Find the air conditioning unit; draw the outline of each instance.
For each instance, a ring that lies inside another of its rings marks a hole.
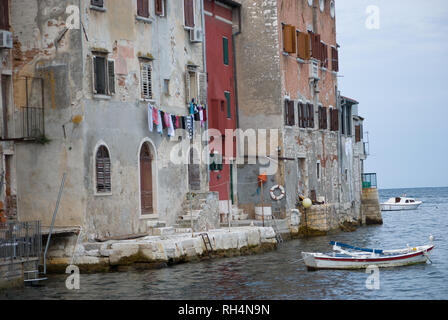
[[[197,28],[194,28],[190,30],[190,41],[194,43],[201,42],[202,42],[203,38],[203,34],[201,29]]]
[[[310,67],[309,76],[310,78],[319,80],[319,61],[317,60],[312,59],[310,62]]]
[[[4,48],[11,49],[13,48],[13,42],[12,33],[8,31],[4,30],[0,30],[0,48]]]

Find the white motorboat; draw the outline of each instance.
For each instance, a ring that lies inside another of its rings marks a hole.
[[[391,198],[386,202],[381,204],[381,210],[384,211],[393,211],[410,210],[414,210],[418,208],[422,203],[422,201],[418,201],[413,198],[409,198],[405,196],[400,197]]]
[[[435,248],[433,244],[415,247],[411,247],[395,250],[381,250],[360,248],[341,243],[332,242],[334,253],[314,253],[302,252],[302,256],[305,264],[309,271],[321,269],[363,269],[371,266],[384,267],[393,267],[425,263],[428,259],[430,262],[429,253]],[[354,251],[348,251],[341,248],[350,249]]]

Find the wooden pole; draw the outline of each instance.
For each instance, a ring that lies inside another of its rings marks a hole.
[[[263,181],[261,181],[261,190],[262,206],[262,219],[263,227],[265,226],[264,219],[264,196],[263,185]]]

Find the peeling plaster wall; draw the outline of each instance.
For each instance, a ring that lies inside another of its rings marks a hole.
[[[83,153],[82,128],[67,125],[67,138],[64,138],[62,125],[70,121],[71,117],[79,111],[80,96],[78,92],[82,89],[82,72],[80,68],[82,63],[80,30],[72,30],[65,32],[66,10],[67,5],[72,4],[76,5],[78,1],[34,0],[19,0],[11,2],[11,22],[14,39],[14,86],[15,120],[20,117],[19,109],[26,105],[25,100],[26,94],[23,77],[44,77],[45,121],[46,136],[52,141],[44,145],[32,143],[16,143],[16,153],[18,204],[19,219],[23,221],[30,220],[41,220],[43,225],[50,225],[63,173],[69,172],[55,225],[64,226],[82,225],[85,211],[86,195],[83,185]],[[34,79],[30,81],[30,106],[40,105],[41,94],[37,88],[40,80]]]
[[[147,101],[141,100],[139,56],[153,55],[152,72],[153,103],[160,109],[178,115],[186,115],[188,111],[185,100],[185,70],[187,64],[195,64],[202,72],[202,44],[189,42],[189,32],[184,29],[182,1],[169,1],[165,18],[155,16],[152,0],[150,10],[150,22],[136,19],[137,6],[136,1],[109,0],[105,2],[106,11],[102,12],[90,8],[90,1],[31,1],[19,0],[14,2],[12,19],[15,30],[15,75],[35,74],[42,69],[48,75],[45,84],[45,117],[46,133],[51,142],[45,145],[27,143],[17,147],[17,157],[20,161],[19,176],[20,213],[22,220],[42,220],[44,225],[49,225],[63,172],[69,173],[56,222],[57,226],[82,225],[85,238],[91,239],[147,232],[147,218],[166,221],[168,225],[174,223],[188,188],[188,171],[186,165],[174,165],[169,158],[171,149],[178,141],[170,142],[165,130],[163,135],[149,132],[147,121]],[[150,141],[156,158],[157,173],[153,173],[153,179],[157,179],[155,215],[140,217],[139,157],[140,147],[143,141]],[[92,88],[92,52],[96,50],[108,51],[108,58],[115,60],[115,79],[116,94],[110,97],[94,96]],[[95,195],[94,165],[95,149],[101,143],[105,143],[109,149],[111,158],[112,190],[111,195]],[[67,5],[81,3],[81,28],[64,32]],[[170,95],[162,94],[163,79],[170,79]],[[201,172],[202,189],[206,190],[207,173],[204,165]],[[78,126],[69,121],[75,115],[82,115],[83,120]],[[197,1],[196,22],[201,22],[199,6]],[[56,48],[54,41],[59,36],[61,40]],[[66,123],[66,139],[61,128]],[[18,94],[22,88],[16,85]]]

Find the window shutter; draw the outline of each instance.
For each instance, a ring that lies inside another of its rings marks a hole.
[[[198,80],[199,78],[199,96],[200,104],[205,105],[207,104],[207,74],[205,73],[199,73]]]
[[[299,102],[298,106],[299,116],[299,126],[300,128],[304,128],[304,123],[305,117],[304,110],[304,106],[303,104]]]
[[[312,50],[311,56],[316,59],[319,60],[321,60],[322,49],[321,48],[321,37],[319,34],[315,34],[311,32],[310,31],[311,43],[311,52]]]
[[[94,6],[99,7],[103,7],[104,3],[103,5],[103,0],[91,0],[91,5]]]
[[[192,97],[191,99],[190,92],[190,75],[188,69],[187,69],[185,73],[185,95],[186,103],[189,104],[190,104]]]
[[[355,127],[355,140],[356,142],[360,142],[361,140],[361,129],[360,131],[361,127],[358,125],[356,126]]]
[[[146,63],[141,64],[141,69],[142,93],[142,98],[147,99],[152,99],[153,95],[152,94],[152,72],[151,65]]]
[[[194,0],[184,0],[184,14],[185,26],[193,28],[194,26]]]
[[[289,53],[295,53],[296,51],[295,31],[295,27],[290,25],[284,25],[286,24],[282,25],[283,35],[283,51]]]
[[[92,76],[92,85],[93,93],[96,94],[98,93],[97,88],[97,79],[96,81],[97,73],[96,58],[97,57],[93,56],[92,63],[92,71],[93,69]]]
[[[155,0],[155,14],[161,16],[163,15],[163,1],[165,0]]]
[[[137,15],[139,16],[143,16],[144,12],[143,11],[143,5],[144,7],[143,2],[145,0],[137,0]]]
[[[230,119],[231,119],[232,115],[231,104],[231,97],[230,92],[225,92],[226,103],[227,107],[227,118]]]
[[[225,65],[229,65],[229,42],[227,38],[223,37],[223,62]]]
[[[311,56],[310,43],[310,35],[305,33],[299,32],[297,32],[297,52],[298,58],[299,58],[303,60],[309,60]]]
[[[323,129],[327,129],[328,128],[328,124],[327,113],[328,115],[327,111],[327,108],[324,107],[323,110]]]
[[[114,64],[114,60],[108,60],[107,62],[107,66],[108,84],[108,92],[110,95],[115,94],[115,75]]]
[[[295,124],[295,114],[294,101],[290,100],[289,102],[288,100],[288,123],[290,126],[294,126]]]
[[[326,44],[322,43],[321,44],[321,64],[323,68],[328,68],[328,46]]]
[[[8,30],[10,29],[9,22],[9,5],[8,7],[9,1],[7,0],[1,0],[0,3],[0,29],[4,30]]]
[[[105,146],[101,146],[98,150],[96,156],[96,188],[97,192],[101,193],[106,192],[111,192],[111,163],[109,153]]]
[[[339,70],[338,56],[338,52],[337,48],[333,48],[332,46],[332,70],[336,72],[340,71]]]
[[[308,120],[307,127],[312,128],[314,128],[314,108],[313,104],[307,104],[308,112]]]

